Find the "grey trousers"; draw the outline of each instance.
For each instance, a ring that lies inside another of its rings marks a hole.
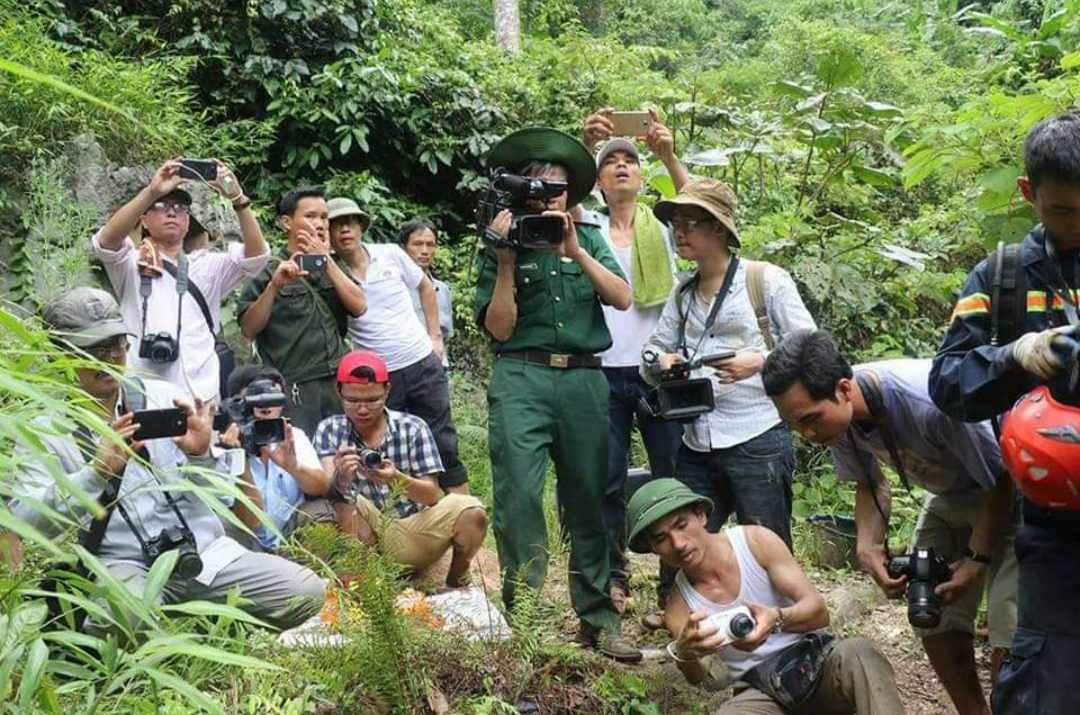
[[[893,669],[876,645],[864,638],[850,638],[838,642],[826,659],[821,681],[817,690],[807,703],[796,712],[802,715],[903,715],[905,711],[898,693]],[[743,690],[722,705],[713,715],[787,715],[783,709],[767,695],[752,687]]]
[[[241,596],[254,604],[246,610],[252,615],[282,630],[298,625],[320,611],[325,601],[325,581],[307,568],[274,554],[249,552],[221,570],[209,587],[191,579],[171,577],[163,589],[161,600],[167,604],[193,600],[224,601],[230,592],[237,590]],[[120,561],[107,563],[110,573],[125,584],[132,593],[141,596],[149,569],[148,565],[130,561]]]

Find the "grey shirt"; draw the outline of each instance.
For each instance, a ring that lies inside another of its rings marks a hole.
[[[856,372],[873,371],[879,378],[885,415],[896,442],[896,447],[908,479],[933,494],[948,495],[975,493],[993,489],[1003,472],[1000,451],[989,422],[961,422],[940,411],[929,396],[927,387],[932,360],[901,359],[871,363],[854,367]],[[879,429],[866,430],[854,424],[831,451],[838,477],[845,480],[862,481],[883,479],[880,463],[896,467]]]
[[[47,515],[46,506],[86,528],[92,516],[61,482],[68,479],[97,501],[107,483],[85,459],[73,435],[57,425],[46,415],[34,420],[36,431],[51,457],[40,462],[24,445],[17,448],[19,470],[15,474],[11,509],[16,516],[48,535],[60,534],[61,525]],[[194,462],[169,437],[145,441],[150,463],[155,467],[152,472],[135,459],[129,460],[122,477],[120,498],[133,521],[141,529],[143,538],[154,538],[165,528],[179,526],[180,522],[164,496],[160,486],[199,484],[199,477],[180,469]],[[196,580],[209,586],[219,571],[247,552],[240,544],[226,536],[220,518],[192,491],[171,491],[172,496],[193,534],[205,568]],[[130,561],[145,563],[139,542],[116,508],[111,515],[98,555],[104,562]],[[173,399],[187,396],[172,384],[154,380],[146,380],[146,409],[161,409],[174,406]]]

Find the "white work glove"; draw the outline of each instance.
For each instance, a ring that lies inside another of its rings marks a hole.
[[[1018,365],[1026,371],[1044,380],[1050,380],[1060,374],[1066,369],[1061,355],[1068,349],[1068,339],[1058,330],[1049,329],[1039,332],[1027,333],[1012,343],[1012,356]]]

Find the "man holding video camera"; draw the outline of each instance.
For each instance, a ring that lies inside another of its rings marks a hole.
[[[929,360],[892,360],[865,364],[852,369],[826,331],[798,331],[787,338],[768,356],[762,371],[765,389],[787,423],[807,440],[830,447],[838,478],[856,481],[855,518],[858,532],[857,553],[862,565],[888,596],[908,595],[909,618],[959,715],[982,715],[989,711],[977,671],[974,650],[975,620],[986,589],[993,679],[1011,644],[1017,625],[1017,565],[1012,543],[1017,521],[1013,486],[1002,465],[1000,450],[989,422],[963,422],[950,417],[936,407],[928,394]],[[889,464],[909,489],[909,481],[928,490],[916,526],[911,557],[892,557],[886,548],[892,491],[880,465]]]
[[[490,447],[495,511],[495,533],[503,576],[503,599],[510,608],[520,582],[539,590],[546,575],[548,540],[542,503],[549,454],[554,459],[560,508],[570,541],[570,598],[581,621],[580,640],[619,660],[640,660],[641,652],[622,639],[620,619],[608,591],[610,572],[606,531],[600,513],[607,472],[608,386],[597,354],[612,345],[601,305],[627,309],[632,293],[609,249],[594,227],[575,225],[568,212],[591,191],[596,175],[595,160],[578,140],[554,129],[531,128],[518,131],[498,142],[486,160],[496,175],[478,210],[478,225],[488,246],[482,257],[475,301],[477,321],[493,337],[496,360],[488,391]]]
[[[223,442],[245,450],[253,485],[258,493],[261,508],[273,523],[276,533],[260,522],[249,523],[262,549],[272,551],[280,546],[282,536],[288,537],[295,528],[306,520],[335,521],[334,512],[323,497],[329,492],[330,481],[306,433],[282,418],[286,397],[284,392],[285,382],[278,370],[260,365],[246,365],[237,369],[229,379],[230,400],[225,403],[224,411],[230,421]]]
[[[689,682],[711,692],[724,689],[734,679],[734,694],[713,715],[783,715],[793,713],[827,713],[831,715],[903,715],[892,666],[873,642],[860,637],[837,640],[825,630],[830,621],[826,604],[782,540],[771,530],[757,526],[738,526],[715,533],[707,526],[714,503],[673,478],[648,482],[633,495],[627,509],[630,550],[639,553],[655,553],[668,567],[677,570],[676,586],[667,602],[663,621],[675,640],[667,644],[666,652]]]
[[[265,266],[270,253],[246,195],[232,171],[221,162],[173,159],[158,167],[148,185],[116,212],[91,240],[91,254],[102,262],[131,334],[135,335],[128,362],[134,368],[171,383],[202,400],[218,400],[221,387],[216,339],[222,301],[243,279],[253,277]],[[229,246],[226,251],[197,250],[187,255],[182,246],[188,232],[191,195],[181,187],[192,181],[202,181],[231,203],[240,223],[243,243]],[[144,237],[139,247],[132,241],[133,232],[139,227]]]
[[[379,549],[399,563],[419,572],[436,563],[449,549],[453,552],[445,586],[453,588],[469,585],[469,567],[486,534],[487,518],[482,502],[474,496],[457,493],[444,494],[439,485],[443,468],[432,432],[421,418],[386,408],[391,388],[389,371],[383,358],[369,351],[354,350],[343,357],[335,375],[344,412],[321,421],[313,443],[327,473],[332,474],[331,496],[342,530]]]
[[[94,399],[101,418],[109,422],[114,434],[95,435],[81,427],[72,434],[59,434],[48,416],[39,417],[41,440],[56,459],[52,465],[23,460],[16,476],[12,509],[22,520],[47,533],[55,533],[60,525],[49,515],[52,510],[79,523],[83,529],[81,544],[101,559],[111,574],[139,595],[156,558],[173,549],[179,553],[177,564],[161,593],[163,601],[224,600],[234,589],[253,603],[251,613],[280,628],[293,627],[318,611],[324,601],[324,582],[309,570],[278,556],[250,552],[226,535],[220,518],[188,487],[190,482],[208,480],[186,470],[208,451],[211,434],[209,403],[189,401],[174,384],[117,376],[125,371],[129,330],[113,297],[101,290],[77,287],[54,300],[45,308],[43,318],[58,345],[84,361],[75,369],[79,387]],[[107,514],[103,520],[94,520],[82,503],[63,486],[67,480],[98,501]],[[179,408],[180,429],[157,429],[165,408]],[[57,468],[65,474],[65,482],[53,476]]]
[[[352,199],[335,197],[329,201],[331,242],[343,268],[363,287],[368,302],[365,314],[349,321],[349,340],[352,348],[372,351],[384,358],[391,373],[391,390],[388,400],[388,408],[418,416],[426,422],[434,434],[444,468],[439,487],[448,492],[468,493],[467,472],[458,455],[458,437],[451,413],[448,375],[443,365],[444,349],[436,294],[431,280],[398,244],[372,244],[363,240],[370,219]],[[411,305],[413,290],[419,291],[424,308],[425,321],[419,320]]]
[[[586,145],[591,151],[597,143],[604,142],[596,158],[597,183],[607,208],[591,215],[631,287],[634,301],[625,312],[604,305],[605,320],[614,343],[600,355],[609,387],[609,433],[608,478],[604,496],[603,514],[608,531],[612,574],[610,589],[615,606],[622,612],[629,592],[629,576],[625,556],[626,541],[625,526],[626,488],[632,432],[635,422],[648,456],[652,478],[674,477],[675,458],[683,433],[678,422],[659,419],[641,408],[640,401],[649,388],[638,371],[641,349],[656,328],[664,305],[676,281],[671,231],[654,216],[647,205],[638,201],[644,183],[638,150],[633,139],[616,136],[618,114],[606,107],[585,119],[583,133]],[[690,179],[688,173],[675,154],[673,136],[650,109],[647,133],[639,137],[664,165],[677,190]]]
[[[366,299],[362,288],[330,258],[329,212],[323,189],[308,186],[295,188],[284,194],[278,206],[278,223],[287,234],[287,243],[280,255],[272,259],[262,272],[246,284],[238,300],[237,315],[244,337],[255,342],[262,362],[277,369],[292,387],[285,415],[306,433],[313,434],[321,419],[341,412],[334,377],[336,366],[347,350],[345,342],[349,318],[362,315],[366,310]]]

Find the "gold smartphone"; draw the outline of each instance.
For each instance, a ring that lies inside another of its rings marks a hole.
[[[642,136],[648,133],[651,121],[649,113],[645,111],[618,111],[612,113],[609,118],[613,126],[613,136],[633,137]]]

